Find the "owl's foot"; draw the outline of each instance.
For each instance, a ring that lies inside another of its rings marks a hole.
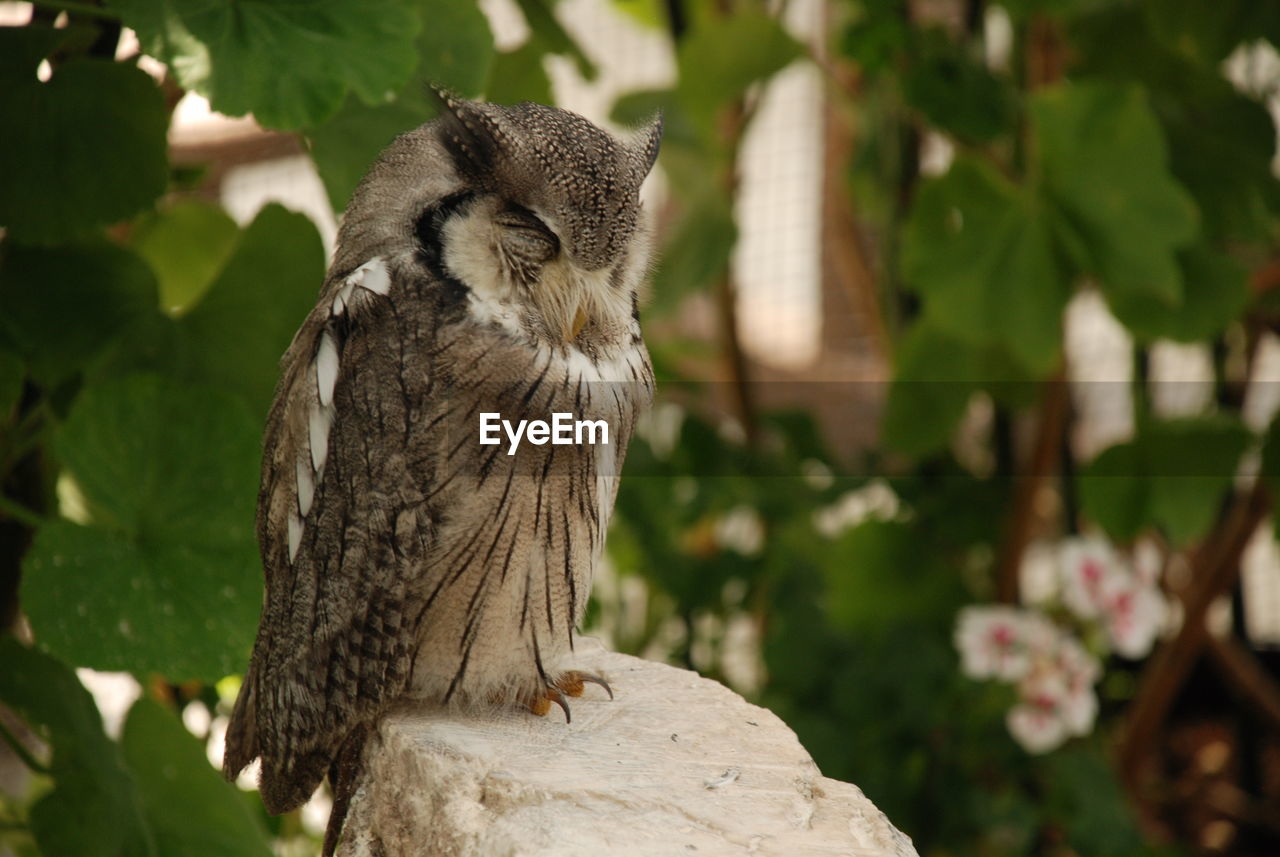
[[[526,704],[535,715],[544,716],[549,712],[552,703],[559,705],[565,713],[566,723],[571,722],[571,715],[567,697],[578,697],[582,695],[587,683],[597,684],[607,692],[610,699],[613,700],[613,692],[605,679],[597,675],[574,670],[563,673],[549,683],[543,694],[535,696]]]

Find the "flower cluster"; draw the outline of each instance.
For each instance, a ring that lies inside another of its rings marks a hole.
[[[1102,539],[1073,537],[1027,552],[1041,575],[1031,575],[1024,590],[1036,606],[974,606],[961,610],[954,637],[965,674],[975,679],[992,679],[1015,684],[1019,700],[1007,714],[1007,725],[1014,738],[1031,753],[1051,751],[1072,736],[1089,734],[1096,718],[1099,703],[1094,688],[1102,672],[1099,660],[1085,648],[1077,631],[1098,642],[1099,655],[1113,651],[1131,659],[1148,654],[1165,618],[1165,602],[1158,587],[1158,572],[1153,564],[1131,564]],[[1058,624],[1044,612],[1059,603],[1070,623]]]
[[[1061,543],[1059,551],[1062,587],[1061,601],[1080,620],[1099,623],[1105,630],[1112,649],[1127,658],[1136,659],[1148,654],[1165,619],[1166,603],[1158,587],[1158,570],[1151,565],[1127,563],[1106,541],[1096,538],[1071,538]]]

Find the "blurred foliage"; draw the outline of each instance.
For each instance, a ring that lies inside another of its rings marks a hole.
[[[699,343],[649,336],[655,362],[683,411],[634,442],[609,549],[619,579],[643,582],[643,610],[629,619],[624,588],[598,596],[591,613],[626,651],[652,651],[731,681],[740,680],[743,644],[727,644],[733,628],[749,627],[764,665],[763,683],[743,685],[792,724],[827,774],[856,781],[928,855],[1168,854],[1144,843],[1109,763],[1107,730],[1044,757],[1029,757],[1007,735],[1003,691],[962,677],[950,637],[958,608],[992,596],[1015,487],[1010,438],[993,437],[995,469],[979,473],[958,463],[951,444],[975,397],[988,398],[1006,426],[1036,408],[1042,384],[1063,371],[1063,309],[1079,290],[1096,290],[1143,347],[1158,338],[1225,345],[1275,321],[1274,297],[1249,290],[1248,274],[1274,258],[1280,197],[1270,170],[1276,132],[1262,101],[1275,89],[1235,89],[1220,64],[1243,45],[1280,42],[1280,6],[1248,0],[969,0],[949,26],[913,19],[907,0],[832,0],[832,42],[825,77],[831,98],[860,128],[844,185],[874,242],[895,367],[883,421],[884,450],[856,463],[836,458],[808,414],[762,414],[747,445],[698,392],[675,384],[699,358]],[[217,705],[215,682],[246,664],[261,596],[252,523],[261,430],[281,355],[324,276],[320,237],[304,217],[270,205],[245,227],[187,193],[192,170],[166,163],[166,132],[175,89],[205,94],[217,110],[301,135],[336,210],[391,138],[431,117],[424,80],[499,101],[554,98],[545,60],[558,55],[587,79],[598,73],[589,51],[562,26],[554,0],[518,0],[529,38],[501,52],[475,0],[411,0],[203,3],[186,0],[109,0],[104,4],[38,4],[31,25],[0,30],[0,149],[0,469],[5,583],[16,586],[37,647],[0,639],[0,699],[41,738],[28,794],[0,805],[1,838],[20,855],[261,854],[298,826],[271,821],[202,763],[203,749],[175,714],[191,698]],[[687,299],[722,287],[737,238],[734,204],[738,150],[768,80],[810,54],[764,2],[614,0],[619,8],[670,38],[678,74],[671,88],[624,94],[611,118],[634,126],[662,109],[666,130],[661,162],[673,196],[647,319],[669,319]],[[1079,465],[1063,529],[1093,523],[1121,542],[1155,530],[1177,546],[1195,546],[1216,524],[1240,457],[1262,445],[1263,472],[1280,485],[1280,433],[1255,439],[1225,395],[1218,413],[1173,422],[1150,415],[1140,378],[1138,435]],[[107,737],[73,667],[130,671],[147,687],[117,742]],[[897,504],[818,530],[817,519],[875,484],[848,472],[888,472]],[[163,86],[115,52],[122,25],[170,69]],[[919,175],[919,141],[928,134],[950,141],[957,155],[943,175]],[[1013,36],[1006,63],[987,62],[982,13],[1005,15]],[[1123,685],[1102,703],[1111,716],[1125,703]]]

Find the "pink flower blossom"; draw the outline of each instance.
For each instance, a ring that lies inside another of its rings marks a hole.
[[[1078,639],[1035,610],[993,605],[963,609],[956,629],[956,644],[961,654],[964,672],[974,678],[993,678],[1016,683],[1019,701],[1007,714],[1007,725],[1014,738],[1030,752],[1047,752],[1074,735],[1089,734],[1097,717],[1098,702],[1093,686],[1102,673],[1100,663],[1082,647]]]
[[[1026,673],[1030,662],[1026,642],[1026,612],[1016,608],[992,605],[969,607],[961,609],[955,633],[955,645],[962,657],[962,669],[965,674],[976,679],[997,678],[1009,681],[1016,680]]]
[[[1010,710],[1006,721],[1012,735],[1028,752],[1039,753],[1052,750],[1074,735],[1086,735],[1092,730],[1098,711],[1098,701],[1093,686],[1101,671],[1097,661],[1089,655],[1075,638],[1060,631],[1056,648],[1033,661],[1031,671],[1018,685],[1019,703]]]
[[[1083,619],[1093,619],[1101,614],[1105,606],[1104,593],[1109,580],[1117,571],[1121,562],[1107,541],[1096,537],[1075,537],[1062,540],[1059,550],[1063,602],[1075,615]]]
[[[1020,703],[1010,709],[1006,716],[1006,725],[1012,735],[1024,749],[1032,753],[1042,753],[1047,752],[1061,745],[1068,736],[1064,722],[1057,714],[1055,706],[1047,700]]]
[[[1129,658],[1144,657],[1151,649],[1165,618],[1166,603],[1158,588],[1159,564],[1149,549],[1141,553],[1140,562],[1131,565],[1098,536],[1064,539],[1060,547],[1063,602],[1078,618],[1098,621],[1103,627],[1114,650]]]
[[[1163,624],[1166,613],[1166,602],[1154,586],[1144,584],[1134,576],[1125,579],[1116,579],[1107,587],[1105,620],[1109,639],[1115,651],[1128,658],[1140,658],[1149,653]]]

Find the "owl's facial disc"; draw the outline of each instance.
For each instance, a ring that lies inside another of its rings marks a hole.
[[[437,244],[444,272],[467,286],[478,316],[486,320],[501,319],[513,331],[557,345],[574,341],[583,329],[593,324],[597,330],[625,323],[630,319],[632,289],[640,274],[619,277],[619,271],[647,254],[628,251],[612,266],[590,271],[564,251],[564,242],[553,220],[492,193],[468,194],[441,219],[423,218],[439,224]]]
[[[499,210],[493,221],[499,229],[499,243],[504,256],[520,260],[528,266],[540,266],[559,256],[561,248],[559,237],[539,218],[523,206],[512,204],[507,208]]]

